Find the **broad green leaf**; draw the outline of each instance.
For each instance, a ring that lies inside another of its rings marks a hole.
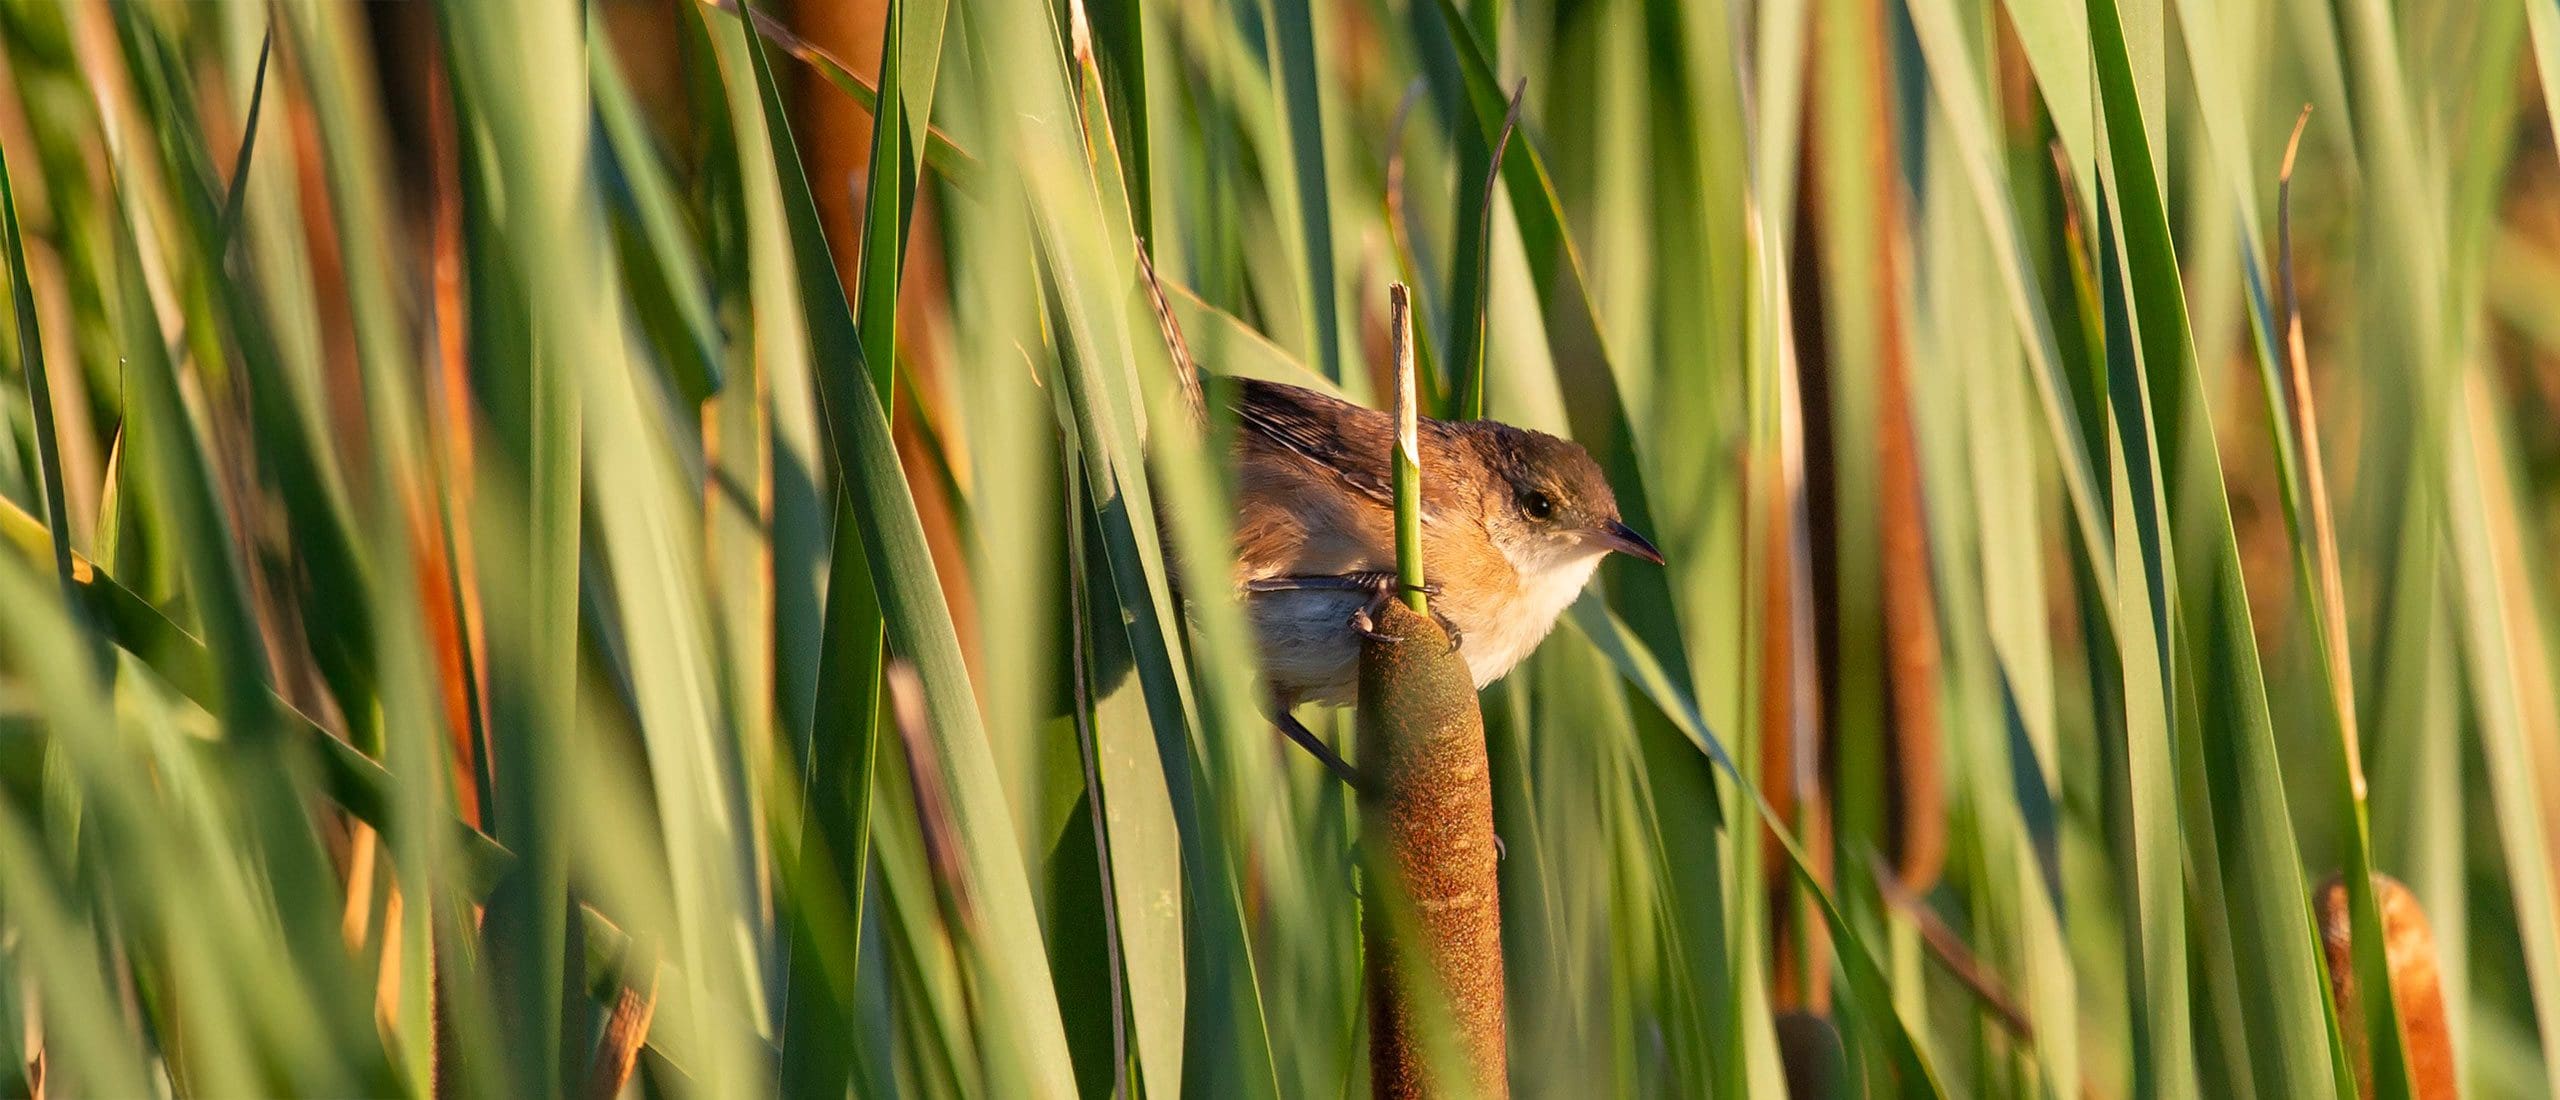
[[[0,247],[6,250],[17,363],[26,382],[41,479],[41,490],[54,570],[63,590],[65,611],[78,616],[69,523],[52,391],[39,332],[39,323],[14,194],[4,156],[0,157],[0,232]]]
[[[2333,1053],[2299,852],[2277,764],[2274,738],[2219,460],[2186,442],[2209,427],[2162,189],[2150,149],[2120,13],[2109,0],[2093,0],[2091,28],[2107,154],[2102,203],[2112,194],[2124,253],[2123,284],[2134,355],[2146,424],[2120,417],[2129,449],[2145,444],[2165,477],[2172,457],[2195,464],[2154,512],[2164,524],[2190,492],[2201,494],[2192,514],[2205,518],[2206,531],[2180,533],[2177,543],[2145,537],[2146,570],[2157,587],[2176,565],[2161,556],[2199,545],[2206,576],[2187,580],[2178,603],[2153,612],[2162,618],[2163,657],[2175,671],[2175,701],[2202,707],[2191,717],[2171,711],[2170,724],[2201,746],[2212,815],[2208,828],[2228,891],[2224,913],[2234,939],[2252,1071],[2259,1089],[2277,1091],[2341,1074],[2344,1062]],[[2111,363],[2111,387],[2122,393],[2136,384]]]
[[[1330,176],[1327,165],[1325,91],[1318,68],[1315,5],[1305,0],[1259,0],[1270,90],[1286,120],[1277,152],[1289,171],[1269,173],[1275,208],[1295,215],[1300,229],[1294,243],[1301,272],[1298,290],[1306,303],[1308,357],[1327,378],[1341,382],[1347,369],[1340,352],[1344,345],[1336,267]]]
[[[979,1002],[997,1081],[1058,1095],[1072,1088],[1065,1042],[1032,907],[1029,885],[977,705],[910,490],[890,437],[886,410],[869,381],[853,314],[835,274],[764,50],[757,41],[749,44],[776,156],[829,442],[885,621],[889,649],[917,665],[927,703],[930,728],[964,851],[960,888],[978,901],[981,925],[968,936],[973,980],[985,983]]]

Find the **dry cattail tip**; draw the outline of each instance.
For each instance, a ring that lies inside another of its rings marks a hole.
[[[2384,935],[2385,954],[2415,1097],[2421,1100],[2450,1100],[2458,1095],[2457,1076],[2432,933],[2415,894],[2395,879],[2376,873],[2373,882]],[[2366,1046],[2360,994],[2355,981],[2349,896],[2343,876],[2333,876],[2320,887],[2315,896],[2324,956],[2341,1026],[2354,1063],[2361,1097],[2374,1096],[2371,1053]]]

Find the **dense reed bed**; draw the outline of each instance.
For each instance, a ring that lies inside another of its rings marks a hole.
[[[1616,560],[1529,663],[1480,694],[1499,876],[1508,1084],[1517,1095],[1778,1095],[1790,1080],[1960,1097],[2560,1094],[2560,585],[2544,563],[2560,517],[2560,7],[2349,0],[1010,0],[136,3],[0,0],[0,1093],[75,1095],[1345,1095],[1371,1086],[1362,921],[1395,915],[1363,868],[1359,799],[1271,730],[1229,569],[1228,379],[1258,375],[1389,403],[1388,285],[1410,285],[1425,408],[1566,433],[1589,447],[1668,567]],[[2432,974],[2434,997],[2371,993],[2401,974]],[[1353,721],[1306,712],[1358,760]],[[1484,1038],[1442,1015],[1441,1053]]]

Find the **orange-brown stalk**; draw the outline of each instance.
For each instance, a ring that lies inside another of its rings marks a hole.
[[[485,650],[471,538],[449,539],[454,516],[469,517],[476,474],[462,255],[464,246],[456,126],[448,90],[449,72],[438,38],[427,36],[438,43],[429,65],[428,120],[434,168],[430,236],[437,375],[427,403],[435,477],[442,483],[441,515],[413,515],[411,527],[422,613],[433,652],[451,745],[457,813],[475,828],[484,826],[475,777],[486,748],[475,741],[473,685],[486,683]]]
[[[1901,293],[1906,276],[1902,175],[1893,139],[1884,123],[1892,117],[1885,78],[1892,70],[1886,50],[1885,9],[1881,3],[1868,5],[1854,32],[1871,61],[1872,78],[1859,92],[1872,97],[1866,178],[1873,188],[1878,232],[1874,240],[1873,298],[1877,305],[1877,400],[1880,590],[1893,770],[1887,776],[1895,820],[1890,838],[1896,870],[1904,888],[1922,892],[1934,884],[1947,858],[1938,727],[1940,646],[1915,435]]]

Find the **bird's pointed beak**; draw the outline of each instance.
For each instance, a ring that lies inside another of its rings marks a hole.
[[[1660,552],[1649,540],[1621,521],[1611,520],[1602,526],[1598,535],[1598,542],[1610,549],[1659,565],[1665,564],[1665,560]]]

